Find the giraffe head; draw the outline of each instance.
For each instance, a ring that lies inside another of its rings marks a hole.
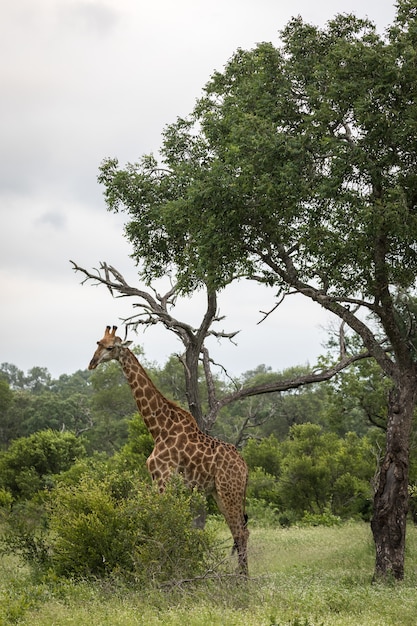
[[[123,348],[128,346],[133,342],[129,341],[122,342],[122,339],[115,334],[117,329],[116,325],[112,327],[107,326],[103,338],[97,342],[98,346],[89,364],[88,369],[91,370],[95,369],[100,363],[119,359],[120,353]]]

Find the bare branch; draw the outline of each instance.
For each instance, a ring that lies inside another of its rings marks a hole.
[[[345,321],[342,321],[339,328],[339,345],[340,357],[341,359],[345,358],[346,354],[346,344],[344,327],[345,325]]]
[[[341,360],[329,369],[318,372],[314,372],[285,381],[281,380],[238,389],[219,400],[216,396],[211,368],[212,361],[204,344],[205,339],[210,335],[231,340],[236,336],[237,332],[228,333],[211,330],[212,322],[222,319],[216,316],[217,298],[215,292],[207,291],[207,308],[200,327],[196,329],[172,316],[167,306],[174,306],[178,290],[175,283],[168,292],[161,297],[154,290],[154,295],[148,292],[129,285],[120,272],[103,261],[100,265],[100,269],[92,273],[71,261],[75,271],[81,272],[85,277],[83,282],[91,281],[95,284],[102,284],[108,287],[112,294],[116,292],[122,296],[135,296],[141,300],[132,306],[141,309],[139,313],[125,319],[126,325],[135,328],[140,325],[149,326],[160,322],[179,337],[185,347],[185,355],[181,360],[184,366],[187,393],[190,409],[200,426],[211,426],[215,421],[219,410],[228,404],[247,397],[297,388],[304,385],[328,380],[338,372],[356,361],[370,356],[370,351],[364,352],[358,355],[347,357],[343,351]],[[209,413],[203,418],[199,399],[197,363],[202,358],[209,397]],[[308,295],[325,306],[321,299],[322,293],[299,281],[291,257],[285,256],[287,271],[291,274],[293,287],[299,292],[314,291]],[[347,317],[338,315],[355,330],[352,320],[353,313],[343,309]]]
[[[221,331],[210,330],[207,334],[207,336],[211,336],[215,337],[219,339],[228,339],[235,345],[237,345],[237,343],[233,341],[234,337],[238,335],[240,331],[240,330],[228,333]]]
[[[122,274],[116,268],[102,261],[99,268],[91,272],[71,261],[74,270],[84,275],[83,283],[90,281],[95,285],[102,284],[108,288],[113,297],[134,297],[139,299],[132,304],[138,312],[122,320],[125,325],[136,330],[139,326],[148,327],[160,323],[178,336],[185,348],[185,353],[180,360],[183,365],[186,384],[186,392],[190,410],[196,419],[198,424],[204,429],[204,423],[199,396],[198,373],[198,362],[202,354],[208,390],[211,395],[209,402],[216,402],[213,393],[214,386],[210,367],[210,360],[205,350],[204,342],[209,336],[232,341],[238,331],[228,333],[212,329],[212,324],[224,319],[217,314],[217,295],[215,291],[207,290],[207,307],[200,326],[196,328],[174,317],[171,310],[175,305],[179,291],[177,284],[172,284],[169,290],[163,295],[158,294],[153,288],[147,291],[129,285]]]
[[[367,351],[349,357],[345,357],[328,369],[310,373],[285,380],[278,380],[242,388],[224,397],[217,402],[216,410],[216,414],[224,407],[234,402],[248,397],[276,392],[282,392],[301,387],[302,386],[330,380],[333,376],[347,367],[360,360],[371,357],[370,353]],[[215,417],[209,414],[207,417],[208,421],[212,420],[215,421]]]
[[[273,254],[264,251],[250,250],[255,254],[284,282],[337,316],[360,336],[366,348],[387,375],[392,377],[394,370],[394,362],[382,347],[370,328],[347,306],[342,305],[352,301],[358,306],[366,306],[372,310],[376,311],[376,305],[371,305],[363,301],[354,299],[342,299],[334,298],[311,284],[304,283],[299,274],[290,255],[283,245],[277,245]],[[275,261],[277,252],[279,256],[279,261]]]
[[[267,422],[271,417],[275,411],[274,407],[270,407],[267,414],[263,417],[260,417],[259,413],[256,408],[253,410],[252,402],[249,407],[248,413],[243,422],[238,429],[236,436],[234,440],[234,445],[238,448],[242,447],[249,437],[248,430],[258,428]]]
[[[283,293],[277,302],[271,310],[267,312],[262,311],[258,311],[262,314],[263,314],[263,318],[257,322],[257,325],[261,324],[266,318],[270,315],[281,305],[285,298],[287,294],[288,293]]]
[[[353,137],[352,131],[348,123],[344,121],[343,125],[345,132],[345,134],[340,136],[342,138],[346,140],[350,145],[354,146],[355,144]]]

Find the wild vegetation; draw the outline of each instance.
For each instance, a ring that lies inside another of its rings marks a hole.
[[[252,517],[267,515],[288,524],[301,520],[306,515],[330,514],[344,519],[357,518],[369,520],[372,508],[373,481],[380,461],[386,421],[384,410],[385,379],[381,377],[377,368],[364,361],[353,366],[327,383],[286,392],[249,398],[223,408],[211,434],[238,445],[250,468],[251,474],[248,495],[248,506]],[[119,466],[137,473],[139,480],[148,480],[144,462],[152,449],[152,441],[135,409],[128,386],[115,363],[94,372],[79,372],[53,380],[44,368],[34,368],[25,374],[9,363],[0,367],[1,404],[0,431],[2,450],[0,454],[0,487],[5,501],[31,500],[41,490],[51,490],[62,475],[81,476],[88,468]],[[181,363],[173,356],[161,369],[149,363],[148,371],[164,394],[186,406],[186,398]],[[292,375],[295,371],[275,373],[265,366],[260,366],[234,382],[218,377],[216,384],[221,394],[228,394],[228,387]],[[416,467],[412,450],[411,483],[415,483]],[[303,372],[308,368],[295,368]]]
[[[134,413],[128,385],[121,380],[117,364],[110,363],[93,372],[79,372],[53,380],[44,368],[34,368],[25,374],[8,363],[1,367],[1,387],[4,392],[0,426],[3,450],[0,454],[0,501],[3,513],[4,549],[8,546],[38,567],[51,568],[59,575],[63,572],[101,575],[115,568],[124,575],[133,576],[136,560],[132,557],[130,569],[114,556],[123,544],[130,555],[136,552],[135,525],[118,525],[117,519],[140,517],[137,512],[147,501],[149,508],[153,497],[144,462],[152,449],[152,441],[139,415]],[[287,392],[243,400],[236,406],[225,407],[215,425],[214,434],[239,445],[250,469],[247,505],[252,528],[267,525],[279,528],[297,524],[332,525],[348,520],[369,520],[372,512],[373,481],[378,468],[384,434],[383,395],[385,391],[383,378],[365,362],[360,362],[328,383]],[[153,377],[165,394],[185,405],[180,362],[172,357],[163,368],[149,366]],[[242,376],[242,383],[277,376],[264,365]],[[180,515],[185,523],[184,536],[189,537],[187,508],[190,503],[185,495]],[[63,565],[56,556],[65,552],[59,537],[69,551],[70,542],[79,553],[67,555]],[[99,527],[104,531],[99,554],[91,547]],[[222,393],[228,394],[227,386],[237,384],[220,378],[216,382]],[[168,512],[152,512],[175,528]],[[416,463],[412,462],[412,477],[417,475]],[[215,514],[215,506],[209,502],[209,510]],[[205,563],[202,553],[198,562]]]
[[[162,497],[153,490],[144,465],[153,443],[133,405],[128,386],[115,362],[93,372],[77,372],[54,380],[44,368],[35,367],[26,374],[8,363],[0,367],[2,449],[0,459],[1,556],[0,623],[69,624],[88,618],[92,624],[178,624],[186,618],[192,624],[269,624],[315,626],[319,624],[393,624],[401,612],[402,624],[410,623],[415,609],[413,567],[417,538],[412,526],[408,541],[410,573],[400,588],[371,585],[373,551],[368,522],[372,513],[373,481],[380,461],[386,423],[384,408],[385,380],[369,361],[360,361],[327,383],[243,400],[224,407],[214,427],[214,434],[238,444],[249,466],[248,510],[250,522],[250,580],[243,584],[236,576],[229,535],[212,502],[205,531],[192,528],[193,511],[198,509],[200,496],[187,491],[176,481]],[[166,395],[185,405],[187,403],[181,362],[174,356],[162,367],[147,363],[151,375]],[[275,372],[261,365],[235,382],[220,376],[215,380],[219,394],[227,394],[229,386],[291,375],[295,372]],[[417,482],[416,455],[412,450],[412,479]]]
[[[252,528],[249,555],[252,571],[250,580],[242,584],[227,570],[230,545],[223,549],[223,569],[211,570],[206,576],[193,581],[177,580],[168,586],[148,585],[145,589],[130,582],[126,584],[116,577],[103,579],[79,579],[58,577],[52,572],[36,576],[14,556],[3,556],[0,560],[0,623],[5,625],[56,626],[85,623],[95,626],[139,626],[158,625],[181,626],[185,622],[191,626],[393,626],[397,624],[414,626],[416,611],[417,534],[413,527],[409,529],[406,574],[402,583],[387,585],[372,583],[370,574],[374,558],[370,526],[355,521],[339,526],[294,526],[290,528]],[[209,524],[218,538],[228,538],[227,529],[211,518]]]
[[[52,379],[45,367],[34,367],[26,374],[7,362],[0,367],[0,482],[1,546],[0,621],[26,624],[78,623],[84,619],[97,624],[217,623],[310,626],[321,624],[415,624],[416,529],[410,526],[407,546],[410,570],[404,570],[406,518],[417,521],[417,468],[413,430],[416,401],[416,253],[415,133],[416,7],[414,0],[399,0],[394,24],[382,38],[370,22],[343,14],[320,30],[296,18],[281,32],[281,48],[265,43],[250,51],[238,50],[222,72],[215,72],[190,116],[166,127],[160,163],[150,154],[122,170],[115,159],[105,160],[99,172],[109,210],[124,210],[130,219],[125,229],[148,289],[152,280],[172,271],[176,282],[163,297],[128,285],[119,271],[104,263],[96,276],[75,264],[73,268],[121,295],[136,296],[140,301],[128,325],[162,323],[182,340],[185,353],[160,367],[141,359],[163,394],[190,408],[201,428],[238,446],[250,469],[247,507],[250,519],[251,578],[244,581],[233,572],[228,555],[232,546],[211,502],[206,529],[192,528],[193,512],[200,509],[202,495],[185,490],[179,477],[175,477],[164,495],[156,494],[144,467],[152,444],[117,363]],[[323,355],[316,371],[304,366],[277,373],[262,365],[235,380],[215,373],[205,341],[210,336],[232,339],[234,335],[215,331],[217,291],[242,276],[278,288],[277,305],[292,292],[302,293],[340,318],[338,357]],[[199,328],[194,328],[171,315],[177,297],[200,289],[206,292],[207,308]],[[371,560],[376,559],[372,586]]]

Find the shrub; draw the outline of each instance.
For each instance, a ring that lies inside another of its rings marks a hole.
[[[45,509],[40,501],[30,500],[28,501],[22,500],[7,509],[1,509],[1,518],[3,533],[0,539],[0,553],[5,554],[16,554],[20,556],[31,566],[38,569],[48,566],[49,562],[48,546],[47,541],[47,522]]]
[[[12,506],[13,498],[10,492],[4,488],[0,488],[0,509],[4,508],[2,509],[10,510],[11,506]]]
[[[266,474],[276,477],[280,476],[281,468],[281,457],[280,444],[274,435],[270,435],[269,437],[259,440],[250,439],[247,443],[243,451],[243,455],[250,469],[261,468],[265,471]]]
[[[0,455],[0,486],[9,491],[15,499],[30,499],[38,491],[49,485],[51,476],[67,469],[79,458],[85,455],[85,449],[81,441],[72,433],[46,430],[13,441],[8,450]]]
[[[275,527],[281,525],[279,513],[278,509],[270,503],[264,500],[257,500],[255,497],[248,500],[247,509],[251,527],[257,526],[262,527]]]
[[[333,515],[331,511],[328,509],[320,513],[305,512],[301,520],[300,524],[307,526],[325,526],[329,527],[337,525],[340,525],[342,521],[340,517]]]
[[[303,519],[304,512],[308,512],[317,520],[329,510],[332,515],[346,519],[353,517],[369,519],[372,493],[371,488],[371,480],[375,470],[371,444],[366,437],[360,438],[353,433],[347,433],[344,438],[339,438],[333,433],[325,433],[320,426],[307,423],[291,427],[290,436],[281,446],[282,456],[282,470],[279,480],[279,495],[286,508],[293,511],[299,519]],[[327,519],[325,514],[323,520]]]
[[[49,507],[50,544],[52,568],[60,575],[91,576],[103,576],[117,574],[146,584],[149,580],[161,582],[180,577],[194,577],[205,569],[209,552],[213,542],[209,532],[192,528],[191,503],[197,497],[184,489],[180,481],[176,480],[170,484],[164,494],[159,494],[153,485],[137,482],[133,474],[110,474],[98,483],[87,476],[83,478],[78,486],[60,486],[55,489]]]
[[[214,554],[214,532],[192,528],[192,510],[201,505],[201,497],[185,488],[178,476],[170,482],[164,494],[160,494],[153,485],[138,481],[137,476],[131,473],[109,472],[99,480],[88,474],[83,475],[77,485],[62,482],[49,492],[38,495],[36,499],[18,502],[10,511],[3,510],[3,525],[7,529],[0,546],[2,552],[18,554],[33,567],[56,575],[80,578],[99,577],[118,577],[145,586],[152,582],[161,583],[179,579],[193,578],[206,571]]]
[[[247,493],[248,501],[255,499],[264,501],[273,505],[276,505],[280,503],[280,495],[277,478],[265,472],[263,468],[258,467],[251,470],[249,474],[249,479]]]

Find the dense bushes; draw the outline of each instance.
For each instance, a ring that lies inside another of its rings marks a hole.
[[[171,482],[164,494],[159,494],[153,486],[138,482],[133,474],[118,475],[110,474],[98,483],[86,476],[76,487],[61,486],[55,489],[48,508],[50,535],[51,562],[55,571],[60,574],[83,575],[102,575],[117,572],[144,582],[149,579],[160,582],[179,577],[197,576],[206,567],[206,557],[210,544],[210,535],[192,528],[191,501],[195,496],[184,489],[179,479]]]
[[[195,529],[192,525],[192,511],[197,495],[185,489],[180,479],[172,480],[164,494],[159,494],[151,484],[140,482],[134,473],[110,472],[101,479],[85,474],[76,485],[61,483],[37,501],[28,501],[15,507],[3,517],[8,530],[3,538],[3,550],[17,552],[33,565],[44,571],[51,571],[60,576],[90,577],[117,576],[143,584],[197,576],[206,570],[214,544],[213,536],[208,532]]]
[[[0,528],[3,550],[19,554],[29,563],[55,576],[84,577],[121,577],[142,585],[194,577],[205,571],[213,553],[213,540],[209,533],[191,528],[192,510],[197,510],[196,496],[175,482],[162,496],[151,486],[145,462],[154,444],[134,406],[130,391],[117,364],[110,364],[96,373],[80,372],[53,382],[39,367],[26,377],[12,367],[0,368]],[[250,468],[247,504],[250,525],[334,524],[346,519],[369,519],[372,499],[372,481],[377,465],[375,431],[365,427],[357,405],[349,410],[350,389],[334,387],[333,395],[323,385],[285,394],[274,394],[244,401],[224,411],[213,432],[228,440],[246,442],[242,452]],[[174,359],[158,381],[165,394],[175,398],[180,364]],[[261,368],[247,375],[247,382],[270,374]],[[410,471],[411,484],[416,484],[417,467],[412,456]],[[417,520],[416,489],[411,488],[413,516]],[[248,424],[249,415],[251,430],[244,431],[242,424]],[[217,508],[209,502],[209,513],[217,512]],[[255,438],[247,440],[249,431]]]
[[[304,424],[291,427],[288,439],[278,442],[274,436],[258,441],[249,441],[243,453],[251,469],[248,493],[249,506],[256,504],[254,508],[258,516],[263,507],[268,510],[268,518],[272,506],[276,514],[275,518],[276,522],[287,523],[306,519],[310,516],[322,516],[329,513],[342,519],[353,518],[369,519],[372,491],[371,482],[375,472],[375,457],[373,453],[373,445],[367,437],[359,438],[355,433],[348,433],[343,439],[332,433],[325,432],[320,426],[312,424]]]
[[[42,571],[49,570],[60,576],[102,576],[114,575],[135,580],[141,584],[147,581],[163,582],[175,578],[193,577],[202,572],[212,551],[213,541],[210,533],[192,528],[192,511],[201,506],[201,497],[185,489],[180,479],[173,480],[164,494],[160,495],[151,484],[145,469],[145,459],[150,450],[149,434],[144,429],[142,422],[135,418],[131,422],[132,441],[111,458],[101,455],[86,458],[83,443],[75,435],[48,430],[12,442],[8,450],[0,454],[0,509],[4,533],[1,542],[3,551],[22,555],[24,560]]]

